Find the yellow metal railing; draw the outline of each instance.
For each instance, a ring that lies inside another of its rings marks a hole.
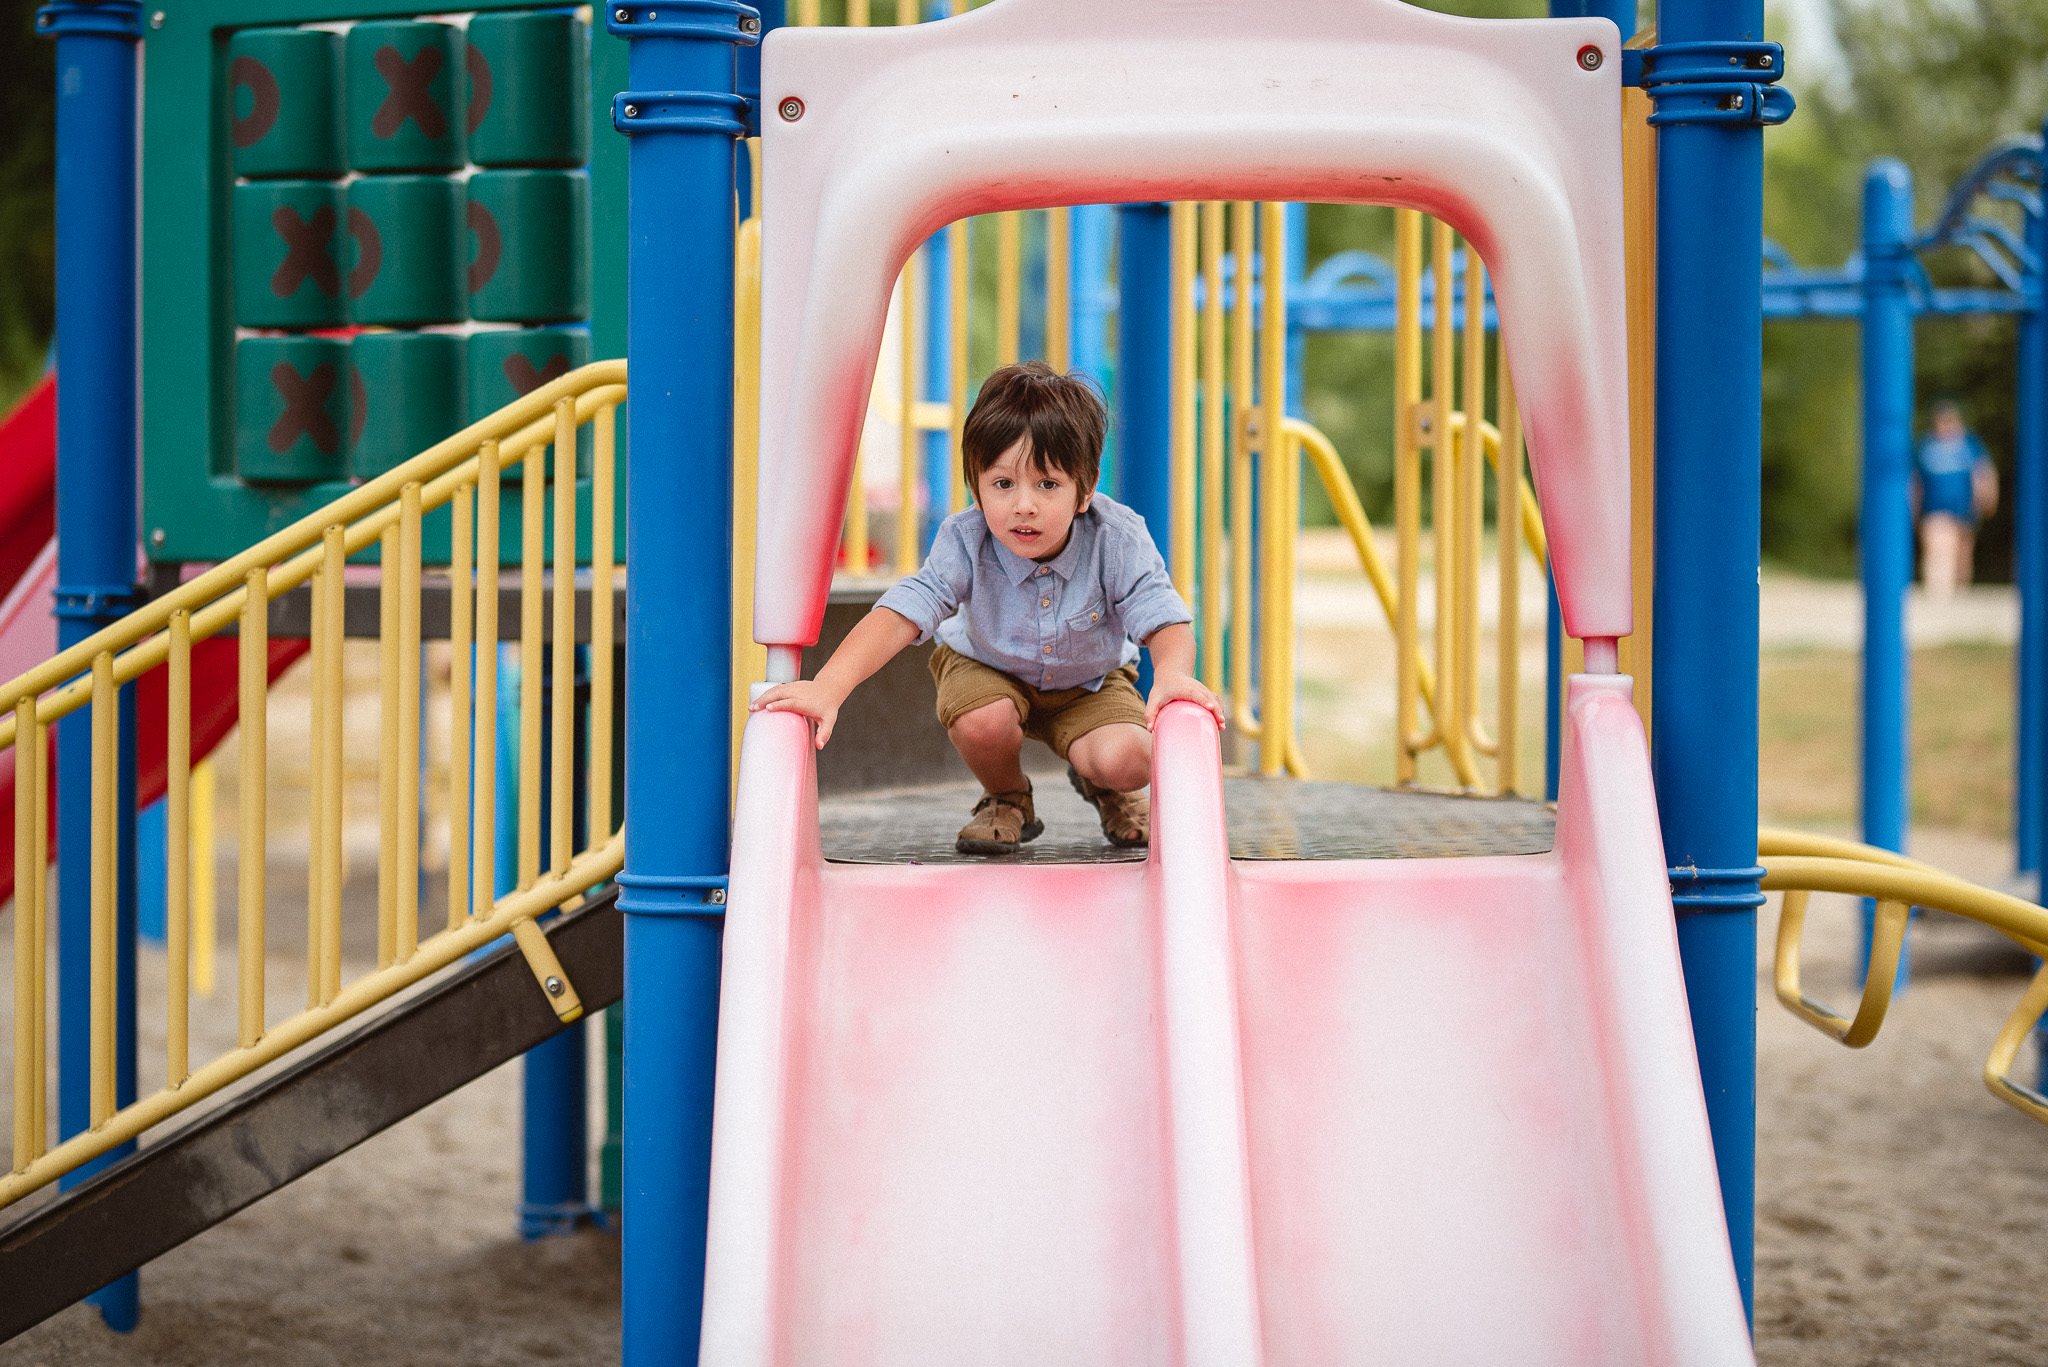
[[[1759,832],[1759,860],[1766,871],[1761,887],[1784,892],[1775,951],[1774,990],[1780,1002],[1802,1020],[1851,1048],[1861,1048],[1875,1038],[1889,1009],[1913,905],[1953,914],[1993,927],[2036,956],[2048,956],[2048,908],[1972,884],[1908,857],[1857,842],[1766,828]],[[1802,978],[1801,948],[1808,898],[1815,891],[1876,899],[1877,905],[1864,988],[1854,1015],[1846,1016],[1807,994]],[[2048,966],[2038,972],[2000,1030],[1982,1072],[1989,1091],[2037,1121],[2048,1125],[2048,1096],[2012,1078],[2012,1068],[2024,1040],[2048,1011]]]
[[[623,861],[611,814],[614,414],[626,395],[624,362],[601,362],[562,377],[253,546],[0,688],[0,745],[13,745],[16,765],[12,1167],[0,1181],[0,1206],[37,1189],[499,937],[511,933],[559,1017],[573,1021],[583,1007],[534,918],[611,878]],[[116,948],[119,691],[160,666],[168,671],[167,1050],[163,1086],[123,1105],[116,1100]],[[192,920],[195,868],[213,857],[192,826],[191,655],[195,644],[230,630],[238,634],[240,828],[235,1047],[195,1068],[190,1064],[189,956],[196,928]],[[268,620],[271,601],[310,584],[313,802],[307,907],[306,1007],[278,1022],[268,1019],[265,947],[268,820]],[[44,859],[51,782],[43,758],[50,726],[82,708],[91,716],[90,1128],[49,1147],[49,888]],[[348,734],[343,713],[344,582],[350,557],[378,551],[381,719],[375,752],[382,822],[375,911],[376,968],[344,984],[343,797]],[[447,924],[421,937],[419,871],[423,519],[446,507],[451,531]],[[520,696],[518,886],[507,896],[494,894],[497,656],[502,504],[507,471],[518,480]],[[576,850],[572,822],[578,434],[592,430],[590,606],[592,673],[586,848]],[[541,826],[542,706],[552,710],[552,800]],[[552,650],[554,690],[544,701],[539,685],[543,651]]]

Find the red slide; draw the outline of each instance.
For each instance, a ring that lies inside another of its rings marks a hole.
[[[0,678],[14,678],[57,654],[56,631],[50,608],[56,573],[55,522],[56,394],[54,376],[46,376],[0,424]],[[237,723],[236,644],[232,638],[217,638],[196,644],[192,654],[192,759],[209,754]],[[167,780],[165,729],[168,705],[165,671],[159,668],[137,682],[138,802],[145,806],[163,795]],[[14,879],[14,754],[11,747],[0,754],[0,899],[11,897]],[[306,651],[303,640],[272,640],[269,646],[268,674],[273,681]],[[52,808],[49,857],[55,856],[56,824]]]

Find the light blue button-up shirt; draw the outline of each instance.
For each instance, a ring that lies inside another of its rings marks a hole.
[[[957,652],[1042,690],[1098,689],[1109,672],[1138,660],[1138,645],[1164,626],[1192,621],[1189,609],[1173,586],[1142,516],[1098,492],[1074,523],[1066,546],[1049,560],[1037,561],[1015,554],[993,537],[978,506],[950,516],[941,526],[923,568],[891,587],[878,601],[916,625],[920,643],[933,637]]]

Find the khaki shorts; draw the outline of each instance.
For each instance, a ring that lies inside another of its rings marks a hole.
[[[1137,667],[1127,665],[1110,673],[1097,691],[1079,687],[1043,692],[1009,675],[963,655],[942,644],[931,655],[930,669],[937,686],[937,718],[947,729],[964,714],[999,699],[1009,699],[1016,707],[1026,736],[1045,742],[1063,760],[1073,742],[1092,731],[1121,721],[1144,726],[1145,708],[1136,688]]]

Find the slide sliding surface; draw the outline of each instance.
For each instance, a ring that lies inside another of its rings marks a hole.
[[[1155,773],[1155,846],[1144,864],[947,867],[826,864],[819,851],[808,726],[790,713],[754,717],[743,756],[722,1007],[704,1362],[722,1364],[1748,1363],[1752,1359],[1719,1208],[1642,742],[1623,681],[1578,679],[1573,685],[1566,793],[1551,854],[1494,858],[1277,863],[1228,860],[1214,725],[1190,706],[1162,717]]]

